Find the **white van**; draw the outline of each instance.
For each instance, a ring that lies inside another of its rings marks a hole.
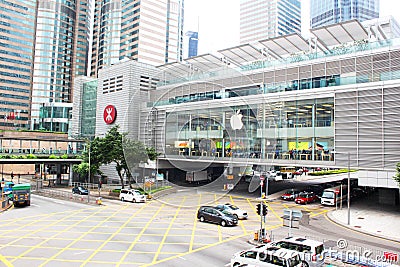
[[[121,189],[119,196],[119,198],[122,202],[127,201],[134,202],[146,202],[146,196],[139,191],[138,190],[128,189]]]
[[[234,255],[231,260],[231,267],[246,266],[269,267],[275,267],[279,266],[290,267],[299,267],[303,266],[303,265],[298,252],[276,247],[267,247],[262,245],[252,249],[244,251],[239,252]]]
[[[269,243],[267,246],[277,247],[286,249],[298,252],[301,259],[306,262],[310,266],[324,266],[324,261],[323,256],[324,246],[322,242],[313,240],[303,237],[288,237],[281,240],[274,242]]]

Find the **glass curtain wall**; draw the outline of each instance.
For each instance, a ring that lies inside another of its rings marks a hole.
[[[191,110],[168,113],[166,123],[166,155],[176,155],[188,157],[228,157],[274,159],[285,160],[334,160],[331,156],[334,145],[334,132],[333,123],[334,117],[333,98],[316,99],[278,102],[270,104],[263,103],[252,106],[236,106],[216,108],[205,110]]]

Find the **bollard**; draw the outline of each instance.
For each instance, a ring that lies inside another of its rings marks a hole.
[[[259,232],[257,229],[254,233],[254,240],[257,241],[259,240]]]

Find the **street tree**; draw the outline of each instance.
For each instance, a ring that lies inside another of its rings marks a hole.
[[[396,169],[396,173],[394,177],[393,178],[398,184],[400,188],[400,161],[398,164],[397,162]]]
[[[98,137],[93,140],[92,145],[91,156],[96,159],[97,159],[100,164],[114,164],[123,189],[124,185],[123,175],[125,174],[128,179],[128,183],[131,184],[131,179],[132,175],[130,170],[137,166],[142,161],[147,161],[148,158],[145,147],[140,141],[134,140],[127,137],[127,133],[119,133],[119,126],[117,125],[110,129],[102,139]]]

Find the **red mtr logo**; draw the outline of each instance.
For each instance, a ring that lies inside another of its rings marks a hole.
[[[104,121],[106,124],[110,124],[114,123],[115,120],[117,115],[117,111],[114,105],[109,105],[104,109],[103,116]]]

